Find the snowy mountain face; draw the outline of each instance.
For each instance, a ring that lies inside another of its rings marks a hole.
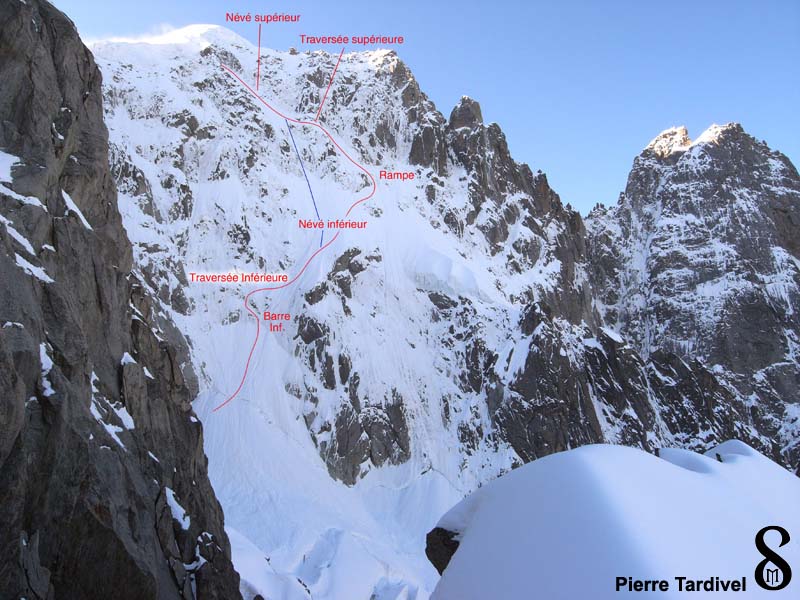
[[[330,137],[313,122],[337,58],[324,52],[262,52],[259,98],[255,94],[256,48],[219,26],[192,26],[143,43],[101,43],[93,48],[104,75],[106,117],[122,215],[142,278],[189,341],[201,388],[195,407],[204,423],[210,475],[223,506],[244,590],[293,598],[427,598],[438,577],[423,555],[425,534],[445,510],[484,482],[537,457],[592,442],[620,443],[648,449],[671,444],[704,450],[724,439],[739,437],[775,456],[769,437],[778,425],[790,440],[789,418],[770,424],[756,418],[737,387],[699,360],[707,357],[675,347],[646,347],[613,309],[628,288],[612,283],[630,267],[616,210],[594,213],[588,233],[579,214],[564,206],[543,175],[513,160],[498,125],[484,125],[478,103],[465,97],[446,119],[420,90],[412,74],[392,51],[345,53],[318,121]],[[249,308],[291,317],[278,332],[262,321],[257,345],[255,320],[244,306],[244,297],[263,285],[192,282],[192,274],[234,272],[286,273],[293,285],[250,295]],[[300,228],[298,220],[340,219],[346,216],[366,226],[341,232]],[[414,180],[381,180],[379,171],[414,173]],[[375,194],[346,214],[354,202],[369,195],[374,183],[349,156],[375,179]],[[251,348],[252,358],[240,392],[216,412],[240,385]],[[785,257],[783,274],[797,276],[797,264]],[[783,236],[791,240],[797,221],[786,220]],[[771,304],[786,320],[792,317],[785,305]],[[733,218],[750,222],[754,211],[742,212]]]
[[[746,134],[739,125],[713,126],[692,143],[683,127],[662,132],[637,158],[617,207],[596,209],[588,219],[592,282],[598,298],[596,304],[605,321],[629,339],[642,356],[658,361],[664,352],[705,364],[727,392],[732,407],[774,457],[796,467],[800,458],[798,439],[800,384],[798,341],[800,337],[800,247],[797,228],[800,221],[800,177],[789,159]]]

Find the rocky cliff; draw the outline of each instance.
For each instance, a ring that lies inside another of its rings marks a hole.
[[[596,296],[595,304],[607,323],[625,335],[641,355],[656,361],[667,352],[685,362],[698,362],[712,374],[741,428],[750,430],[754,442],[774,459],[796,469],[800,463],[799,425],[800,413],[800,364],[797,351],[800,333],[800,177],[788,158],[751,137],[737,124],[713,126],[692,142],[685,128],[669,129],[654,139],[635,161],[619,203],[611,208],[597,207],[588,218],[591,277]],[[717,414],[723,406],[716,402],[708,408]]]
[[[198,390],[185,341],[132,270],[132,252],[117,207],[116,188],[109,169],[107,131],[103,121],[100,71],[69,20],[46,1],[0,3],[0,237],[0,545],[4,555],[0,568],[0,595],[4,598],[52,599],[125,598],[238,598],[238,576],[232,566],[222,512],[207,477],[202,428],[190,405]]]

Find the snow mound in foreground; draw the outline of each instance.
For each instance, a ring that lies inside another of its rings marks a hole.
[[[626,593],[615,589],[616,577],[668,580],[670,591],[649,593],[660,598],[684,598],[688,592],[679,592],[675,577],[737,579],[746,578],[746,592],[700,592],[689,596],[794,598],[800,581],[793,581],[780,592],[768,592],[758,587],[753,573],[764,558],[753,543],[757,532],[767,525],[780,525],[792,535],[791,541],[781,548],[778,531],[766,532],[765,542],[800,573],[800,479],[741,442],[728,441],[702,455],[684,450],[661,450],[661,459],[634,448],[606,445],[592,445],[545,457],[518,469],[479,489],[446,513],[437,526],[458,533],[460,544],[431,597],[439,600],[500,598],[611,599]]]

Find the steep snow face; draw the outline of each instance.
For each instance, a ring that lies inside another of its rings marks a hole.
[[[758,588],[752,573],[763,558],[754,545],[755,534],[767,525],[778,524],[793,533],[799,529],[800,479],[741,442],[729,440],[703,455],[680,449],[661,450],[661,459],[632,448],[601,445],[588,446],[540,459],[482,487],[444,515],[437,526],[456,534],[459,544],[431,598],[449,599],[526,598],[535,590],[537,597],[612,599],[626,594],[615,590],[616,577],[668,580],[669,591],[657,594],[665,598],[685,598],[674,578],[680,576],[692,579],[746,579],[746,598],[794,597],[791,585],[779,593]],[[791,566],[800,560],[800,545],[787,544],[778,551]],[[781,535],[773,530],[764,539],[771,548],[778,549]],[[740,597],[740,593],[711,593],[715,597]]]
[[[257,50],[246,41],[219,27],[197,25],[148,43],[102,43],[93,48],[104,71],[106,110],[121,209],[141,275],[189,340],[202,391],[194,406],[204,422],[210,473],[224,508],[245,593],[304,598],[426,598],[437,580],[423,553],[425,534],[444,510],[482,483],[525,461],[582,444],[605,441],[644,447],[673,444],[702,448],[741,432],[712,373],[668,354],[647,365],[624,339],[601,325],[591,299],[582,218],[563,206],[543,175],[513,161],[500,127],[483,123],[478,103],[463,97],[448,120],[435,109],[395,53],[387,51],[345,54],[318,121],[325,130],[308,123],[315,119],[337,58],[328,54],[262,51],[259,99],[253,92]],[[193,283],[191,273],[286,273],[293,284],[249,297],[252,311],[291,315],[281,331],[270,331],[266,320],[254,347],[255,321],[242,302],[258,285]],[[299,219],[337,219],[365,221],[365,228],[337,232],[298,228]],[[413,181],[379,179],[380,170],[414,173]],[[212,412],[238,388],[252,347],[248,372],[238,395],[220,410]],[[723,406],[721,418],[710,407]]]
[[[593,281],[599,296],[597,306],[605,318],[634,343],[644,357],[666,350],[686,359],[698,359],[709,367],[749,409],[742,414],[768,439],[774,439],[774,454],[783,454],[789,464],[797,464],[799,455],[796,407],[800,399],[800,369],[797,350],[800,328],[800,177],[789,159],[746,134],[739,125],[712,126],[695,141],[690,141],[685,128],[669,129],[658,136],[635,161],[626,189],[616,207],[595,209],[587,221]]]
[[[102,43],[93,48],[105,72],[107,120],[123,215],[141,273],[190,341],[202,389],[195,406],[204,422],[209,468],[232,531],[234,559],[243,573],[243,591],[268,597],[427,597],[437,576],[423,556],[424,535],[439,514],[473,488],[521,461],[507,440],[496,434],[486,390],[514,377],[533,341],[516,329],[522,310],[517,298],[536,301],[585,286],[574,268],[561,268],[569,219],[542,215],[558,202],[543,178],[511,162],[501,131],[478,122],[458,126],[452,134],[463,146],[486,150],[486,157],[471,157],[477,170],[499,162],[520,181],[483,181],[448,155],[447,122],[429,103],[395,53],[384,51],[345,55],[319,120],[337,144],[317,128],[290,120],[313,121],[336,58],[321,52],[297,54],[263,51],[261,93],[288,121],[264,105],[220,64],[252,82],[256,49],[220,27],[192,27],[148,43]],[[345,232],[313,259],[291,287],[252,296],[253,310],[292,315],[284,333],[263,330],[240,394],[220,411],[210,412],[238,388],[255,333],[255,322],[244,309],[243,297],[258,286],[191,283],[191,272],[286,272],[291,278],[335,232],[300,229],[298,219],[341,219],[355,200],[368,193],[371,183],[346,155],[365,165],[376,178],[381,169],[416,173],[413,182],[378,181],[374,200],[358,207],[347,218],[367,221],[367,228]],[[576,360],[582,360],[584,325],[563,320]],[[500,350],[510,360],[495,367]],[[492,199],[484,208],[479,193]]]

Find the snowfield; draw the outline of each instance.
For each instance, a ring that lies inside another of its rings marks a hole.
[[[669,581],[670,591],[643,595],[661,598],[686,598],[688,592],[678,592],[674,577],[737,579],[746,577],[746,593],[720,592],[697,594],[708,598],[797,598],[798,581],[779,592],[759,589],[752,574],[763,557],[753,544],[756,533],[766,525],[779,525],[790,531],[791,542],[779,549],[780,535],[769,531],[764,540],[792,566],[800,565],[800,479],[739,441],[726,442],[703,455],[680,449],[663,449],[659,458],[636,449],[606,445],[592,445],[538,459],[482,487],[444,515],[437,526],[460,533],[460,543],[431,598],[438,600],[484,600],[488,598],[545,598],[549,600],[610,599],[629,594],[615,591],[616,576]],[[636,598],[644,594],[629,592]]]

